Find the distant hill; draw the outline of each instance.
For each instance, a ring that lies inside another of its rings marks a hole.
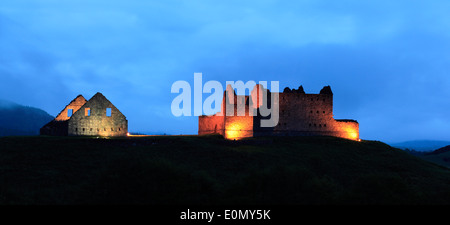
[[[9,182],[0,189],[0,204],[30,204],[34,205],[69,204],[139,204],[162,205],[267,205],[338,204],[450,204],[450,170],[419,158],[380,142],[368,141],[359,142],[331,137],[275,137],[253,138],[236,141],[226,140],[219,136],[163,136],[108,138],[70,137],[0,137],[0,164],[2,168],[0,180]]]
[[[428,161],[444,166],[450,168],[450,144],[449,146],[443,147],[431,152],[425,154],[421,156],[420,157]]]
[[[427,155],[436,155],[446,153],[450,151],[450,145],[448,146],[443,147],[431,152],[426,154]]]
[[[406,149],[418,151],[422,152],[433,151],[442,147],[450,145],[450,141],[427,140],[416,140],[414,141],[410,141],[398,143],[395,143],[391,144],[391,146],[405,150]]]
[[[49,122],[54,118],[46,112],[40,109],[32,107],[20,105],[12,102],[0,99],[0,136],[30,135],[39,135],[39,129],[44,125]]]

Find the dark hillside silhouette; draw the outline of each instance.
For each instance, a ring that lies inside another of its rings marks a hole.
[[[0,100],[0,136],[25,135],[38,135],[41,127],[53,119],[53,117],[43,110],[37,108],[26,106],[21,105],[11,102],[3,100]]]

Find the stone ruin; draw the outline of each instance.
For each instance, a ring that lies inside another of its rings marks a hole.
[[[88,101],[81,95],[78,96],[73,100],[58,114],[56,118],[45,125],[40,130],[40,135],[65,136],[126,136],[128,133],[128,122],[125,116],[102,94],[98,92]]]
[[[219,134],[228,139],[239,139],[248,137],[267,136],[331,136],[355,140],[359,140],[359,125],[357,121],[353,120],[337,120],[333,118],[333,93],[330,86],[326,86],[321,90],[319,94],[306,94],[302,86],[297,89],[293,89],[285,88],[282,93],[278,93],[279,103],[279,123],[274,127],[261,127],[260,121],[262,117],[259,112],[255,115],[250,115],[249,107],[253,105],[260,107],[261,103],[251,104],[262,98],[257,96],[257,88],[265,88],[257,84],[249,96],[241,95],[237,95],[231,86],[227,86],[228,94],[225,90],[220,112],[210,116],[200,116],[199,119],[198,135],[211,134]],[[245,104],[245,116],[237,116],[237,103]],[[226,116],[227,107],[234,107],[234,115]],[[270,105],[271,97],[271,93],[267,89],[267,104]]]

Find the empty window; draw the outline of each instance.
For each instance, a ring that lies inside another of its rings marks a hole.
[[[121,128],[119,126],[118,130],[121,131]],[[217,126],[217,125],[216,124],[216,126]]]
[[[85,108],[85,116],[90,116],[91,114],[91,109],[89,108]]]
[[[111,117],[111,108],[106,108],[106,116]]]
[[[90,128],[90,131],[93,131],[93,128]]]
[[[312,114],[313,112],[311,109],[310,113]]]
[[[112,129],[111,127],[111,131],[114,131],[113,127]]]
[[[82,128],[83,131],[85,131],[85,128]]]
[[[314,127],[317,127],[317,124],[314,124]]]
[[[325,114],[325,111],[322,112]]]
[[[75,128],[76,133],[78,130],[78,128]]]
[[[319,113],[319,111],[316,112]]]
[[[100,128],[97,128],[97,131],[100,131]]]
[[[324,128],[325,127],[328,125],[324,124]]]
[[[104,128],[104,131],[106,131],[106,128]]]
[[[68,109],[67,114],[68,117],[71,117],[73,114],[73,109]]]
[[[311,125],[313,124],[309,124],[309,127],[313,126]]]
[[[321,123],[320,125],[319,123],[319,127],[322,127]]]

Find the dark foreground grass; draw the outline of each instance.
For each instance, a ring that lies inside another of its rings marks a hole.
[[[216,136],[158,136],[108,139],[98,138],[51,137],[10,137],[0,138],[0,204],[153,204],[158,205],[189,204],[212,205],[237,204],[267,204],[271,205],[292,204],[450,204],[450,171],[446,168],[435,165],[379,142],[366,141],[358,142],[329,137],[281,137],[257,138],[240,141],[229,141]]]

